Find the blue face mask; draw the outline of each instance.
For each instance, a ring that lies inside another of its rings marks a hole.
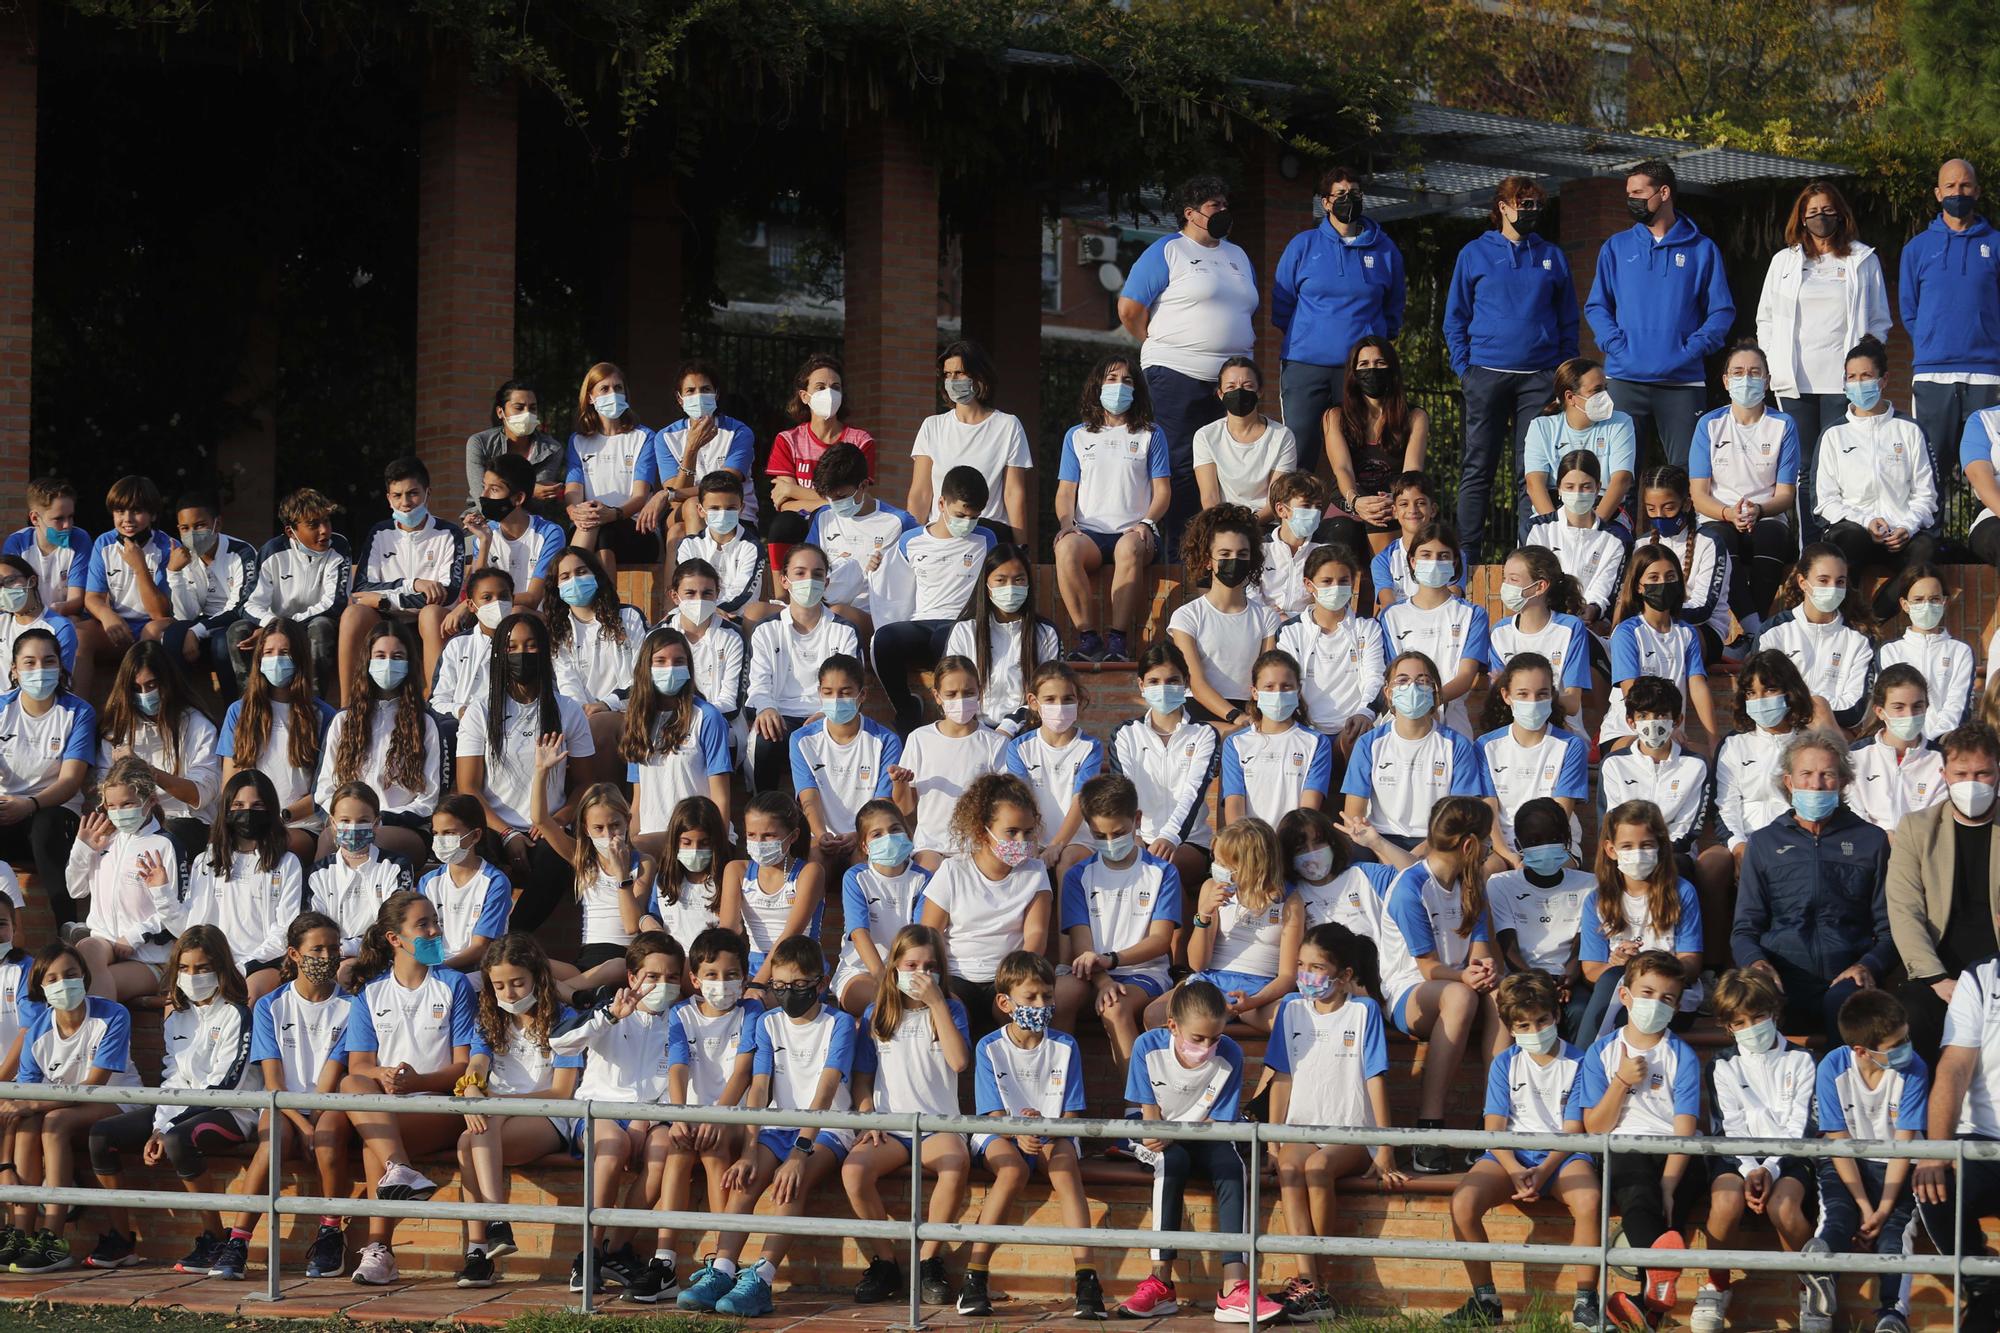
[[[1687,520],[1685,514],[1675,514],[1670,516],[1666,515],[1652,517],[1650,521],[1656,531],[1664,535],[1672,536],[1681,532]]]
[[[1887,1068],[1900,1071],[1909,1068],[1914,1059],[1914,1050],[1910,1043],[1906,1042],[1876,1054],[1878,1059]]]
[[[704,510],[705,523],[711,533],[722,535],[734,532],[739,525],[741,514],[740,509],[719,508]]]
[[[440,935],[413,938],[410,951],[418,962],[428,967],[441,966],[445,958],[444,938]]]
[[[145,807],[122,807],[115,809],[107,809],[105,813],[117,832],[124,834],[130,834],[139,830],[150,817]]]
[[[685,665],[675,664],[664,668],[658,667],[650,667],[650,676],[655,689],[664,694],[671,695],[677,694],[687,685],[690,678],[690,669]]]
[[[367,666],[368,675],[375,686],[385,691],[400,687],[408,677],[409,665],[407,659],[387,658],[371,658]]]
[[[1733,402],[1738,406],[1751,407],[1763,403],[1766,393],[1766,383],[1762,377],[1745,376],[1727,381],[1727,388]]]
[[[996,587],[989,586],[988,591],[989,598],[995,608],[1003,613],[1012,614],[1018,613],[1026,604],[1029,591],[1026,586],[1009,584]]]
[[[1187,697],[1186,687],[1176,682],[1142,686],[1141,694],[1150,709],[1163,714],[1178,713],[1183,707]]]
[[[1297,690],[1257,690],[1256,701],[1259,710],[1265,718],[1274,721],[1288,720],[1296,710],[1298,699]]]
[[[431,515],[427,505],[420,505],[407,513],[400,511],[392,511],[395,522],[398,526],[407,530],[412,530],[422,527]]]
[[[1882,384],[1879,378],[1859,381],[1847,381],[1844,386],[1844,392],[1849,402],[1855,407],[1863,411],[1871,411],[1879,404],[1882,394]]]
[[[1053,1013],[1053,1005],[1035,1005],[1015,1004],[1012,1011],[1013,1021],[1025,1032],[1033,1034],[1043,1033],[1048,1029]]]
[[[822,700],[822,710],[828,722],[837,725],[845,725],[855,720],[860,712],[860,699],[852,697],[836,697]]]
[[[60,529],[45,527],[41,530],[43,538],[50,546],[60,548],[67,548],[71,546],[73,529],[66,528]]]
[[[1133,384],[1126,382],[1112,382],[1101,385],[1099,396],[1100,404],[1105,410],[1114,414],[1122,414],[1130,408],[1134,400],[1135,390]]]
[[[1130,856],[1134,850],[1135,838],[1130,832],[1107,838],[1096,839],[1096,846],[1102,858],[1113,861],[1121,861]]]
[[[155,690],[135,692],[134,700],[140,712],[147,717],[156,717],[160,712],[162,705],[161,691]]]
[[[1568,849],[1562,845],[1547,844],[1520,848],[1523,864],[1529,870],[1539,875],[1548,876],[1557,874],[1567,865],[1570,855]]]
[[[1778,694],[1747,699],[1744,705],[1745,711],[1754,724],[1766,728],[1777,726],[1786,716],[1789,709],[1789,699],[1784,695]]]
[[[1435,707],[1435,695],[1429,684],[1409,683],[1394,687],[1391,692],[1391,703],[1396,712],[1408,719],[1414,720],[1428,716]]]
[[[1294,537],[1301,541],[1309,540],[1317,532],[1322,515],[1319,509],[1299,507],[1292,509],[1286,520],[1288,528]]]
[[[343,850],[355,853],[364,852],[374,844],[376,833],[374,824],[340,824],[335,827],[335,842]]]
[[[860,510],[861,502],[858,496],[850,495],[829,500],[828,507],[835,517],[843,519],[853,518]]]
[[[1792,806],[1798,818],[1811,821],[1819,821],[1830,815],[1839,805],[1841,794],[1837,791],[1813,790],[1800,790],[1792,792]]]
[[[867,845],[867,857],[871,865],[882,867],[892,867],[906,862],[913,853],[914,847],[912,839],[901,831],[894,831],[871,838]]]
[[[18,673],[20,687],[30,698],[39,701],[48,699],[55,693],[60,681],[60,670],[55,668],[25,670]]]
[[[562,601],[570,607],[581,607],[589,605],[595,597],[599,586],[597,578],[591,573],[580,574],[560,583],[558,591]]]
[[[1515,723],[1525,729],[1532,731],[1540,731],[1548,722],[1552,713],[1552,703],[1548,700],[1518,701],[1511,701],[1510,706]]]
[[[267,656],[260,659],[260,672],[270,685],[281,688],[289,684],[295,676],[295,660],[289,656]]]

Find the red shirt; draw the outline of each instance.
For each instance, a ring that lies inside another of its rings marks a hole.
[[[767,476],[789,477],[802,486],[811,487],[816,463],[830,446],[816,437],[809,420],[776,435],[767,462]],[[870,481],[874,480],[876,467],[874,439],[867,432],[851,426],[845,426],[837,443],[850,444],[860,449],[867,461]]]

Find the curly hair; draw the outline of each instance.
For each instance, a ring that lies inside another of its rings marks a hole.
[[[975,778],[958,798],[950,818],[949,831],[954,844],[964,853],[971,854],[981,846],[1000,806],[1004,804],[1014,805],[1025,813],[1032,827],[1039,833],[1041,826],[1038,801],[1032,788],[1022,779],[1008,772],[990,772]]]
[[[559,574],[563,560],[573,557],[581,561],[596,582],[596,590],[589,605],[601,634],[622,647],[627,642],[627,632],[622,619],[622,608],[615,580],[608,576],[596,553],[572,544],[559,552],[552,569]],[[572,625],[573,609],[558,595],[544,600],[551,653],[558,652],[570,644],[575,633]]]
[[[550,1036],[558,1022],[563,1005],[551,973],[547,954],[534,936],[515,930],[490,941],[480,961],[481,981],[478,998],[477,1025],[488,1046],[497,1054],[512,1046],[515,1016],[500,1008],[489,975],[499,965],[519,966],[529,972],[536,1004],[523,1017],[522,1027],[536,1046],[547,1053]]]
[[[1252,553],[1249,585],[1259,585],[1262,565],[1262,528],[1253,512],[1245,506],[1223,503],[1204,510],[1189,521],[1184,531],[1182,551],[1187,586],[1193,588],[1212,572],[1212,547],[1214,538],[1225,533],[1243,537],[1249,543]]]

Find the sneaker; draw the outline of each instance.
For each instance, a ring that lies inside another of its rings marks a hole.
[[[1072,1318],[1102,1320],[1108,1317],[1101,1282],[1095,1270],[1087,1270],[1076,1275]]]
[[[10,1263],[10,1272],[28,1274],[65,1270],[75,1265],[76,1260],[67,1241],[45,1229],[37,1233],[23,1248],[19,1257]]]
[[[623,1292],[622,1299],[639,1303],[653,1304],[674,1291],[678,1284],[675,1265],[656,1256],[648,1262],[647,1266]]]
[[[570,1272],[568,1290],[573,1293],[580,1293],[584,1291],[583,1267],[584,1263],[584,1255],[580,1250],[573,1260]],[[593,1268],[594,1290],[599,1293],[603,1292],[606,1286],[605,1265],[605,1254],[600,1250],[595,1252]]]
[[[619,1287],[629,1287],[644,1269],[645,1263],[639,1259],[631,1243],[627,1242],[614,1251],[610,1251],[602,1255],[599,1266],[604,1281]]]
[[[1431,1145],[1419,1145],[1412,1152],[1412,1169],[1414,1173],[1422,1175],[1438,1175],[1450,1172],[1452,1168],[1450,1151],[1442,1147]]]
[[[945,1305],[951,1303],[954,1294],[949,1274],[941,1257],[934,1257],[920,1262],[920,1298],[922,1303],[928,1305]]]
[[[485,1251],[488,1258],[497,1261],[517,1252],[518,1248],[510,1224],[503,1222],[488,1224]]]
[[[735,1274],[723,1274],[710,1263],[697,1270],[676,1300],[677,1308],[685,1310],[710,1311],[715,1309],[721,1297],[731,1291],[735,1281]],[[580,1290],[580,1284],[573,1289]]]
[[[365,1245],[358,1258],[350,1279],[356,1284],[380,1286],[395,1282],[398,1278],[397,1266],[392,1252],[386,1244],[377,1242]]]
[[[1125,632],[1120,631],[1110,631],[1105,638],[1106,646],[1103,660],[1107,662],[1124,662],[1131,661]]]
[[[905,1288],[903,1273],[898,1264],[891,1260],[876,1258],[871,1260],[854,1290],[854,1299],[857,1304],[873,1304],[890,1300]]]
[[[1901,1311],[1893,1308],[1885,1308],[1877,1312],[1873,1327],[1873,1333],[1911,1333],[1909,1323]]]
[[[1605,1311],[1610,1323],[1626,1333],[1649,1333],[1660,1325],[1660,1316],[1628,1293],[1616,1293],[1606,1302]]]
[[[988,1276],[986,1272],[968,1270],[965,1274],[955,1308],[957,1313],[963,1315],[990,1316],[993,1312],[988,1287]]]
[[[1213,1322],[1249,1324],[1251,1317],[1251,1300],[1256,1300],[1256,1317],[1260,1324],[1280,1318],[1284,1312],[1280,1305],[1252,1289],[1247,1280],[1239,1280],[1226,1291],[1218,1294],[1213,1313]]]
[[[1498,1297],[1476,1292],[1461,1307],[1443,1317],[1441,1324],[1447,1328],[1482,1328],[1496,1326],[1504,1321],[1504,1310]]]
[[[495,1281],[495,1266],[489,1255],[482,1251],[474,1251],[467,1254],[464,1264],[456,1277],[456,1286],[464,1289],[490,1287]]]
[[[136,1253],[136,1233],[120,1233],[114,1230],[103,1232],[96,1245],[84,1261],[85,1266],[96,1269],[114,1269],[134,1265],[142,1262]]]
[[[1802,1290],[1801,1318],[1803,1329],[1808,1318],[1828,1328],[1837,1303],[1837,1292],[1835,1274],[1828,1272],[1801,1271],[1799,1277]],[[1816,1256],[1830,1254],[1831,1248],[1828,1242],[1816,1236],[1800,1247],[1803,1256]]]
[[[1671,1268],[1648,1268],[1645,1274],[1644,1301],[1655,1312],[1663,1314],[1672,1310],[1676,1302],[1680,1270]],[[1656,1239],[1652,1247],[1658,1249],[1685,1249],[1685,1241],[1677,1231],[1667,1231]]]
[[[1573,1333],[1602,1333],[1603,1319],[1596,1290],[1584,1289],[1576,1292],[1573,1302],[1571,1319]]]
[[[742,1318],[755,1318],[770,1314],[774,1308],[771,1285],[758,1274],[754,1264],[740,1269],[733,1284],[727,1293],[717,1300],[714,1308],[717,1313]]]
[[[1733,1290],[1718,1289],[1710,1283],[1704,1283],[1697,1293],[1689,1319],[1690,1333],[1721,1333],[1726,1324],[1726,1314],[1733,1295]]]
[[[247,1265],[249,1243],[245,1238],[227,1237],[216,1244],[208,1276],[228,1280],[243,1280]]]
[[[194,1275],[208,1275],[213,1265],[214,1254],[220,1243],[212,1233],[204,1231],[194,1243],[189,1253],[174,1263],[174,1271]]]
[[[1812,1295],[1802,1287],[1799,1302],[1799,1333],[1831,1333],[1833,1321],[1830,1316],[1812,1313],[1809,1307],[1812,1301]]]
[[[1338,1316],[1339,1309],[1331,1294],[1307,1279],[1294,1278],[1279,1301],[1292,1321],[1303,1323],[1316,1323]]]
[[[64,943],[73,945],[84,939],[88,938],[91,932],[89,925],[84,921],[66,923],[58,928],[58,938]]]
[[[310,1278],[333,1278],[341,1276],[345,1262],[345,1242],[343,1229],[338,1226],[321,1224],[308,1251],[306,1275]]]
[[[421,1173],[407,1165],[391,1163],[376,1185],[377,1199],[397,1201],[425,1201],[435,1194],[438,1186]]]
[[[4,1271],[22,1254],[33,1238],[31,1234],[8,1225],[0,1234],[0,1271]]]
[[[1119,1318],[1150,1318],[1170,1316],[1179,1312],[1176,1288],[1170,1283],[1150,1273],[1117,1309]]]
[[[1105,660],[1105,647],[1102,636],[1096,631],[1085,631],[1080,636],[1076,647],[1066,655],[1068,661],[1083,663],[1093,663]]]

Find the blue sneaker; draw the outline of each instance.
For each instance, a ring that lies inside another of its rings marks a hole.
[[[705,1264],[691,1278],[676,1300],[676,1308],[704,1312],[716,1310],[720,1298],[730,1293],[739,1275],[725,1275],[710,1264]]]
[[[713,1306],[716,1313],[747,1318],[768,1315],[774,1309],[771,1285],[756,1274],[755,1266],[740,1269],[733,1287]]]

